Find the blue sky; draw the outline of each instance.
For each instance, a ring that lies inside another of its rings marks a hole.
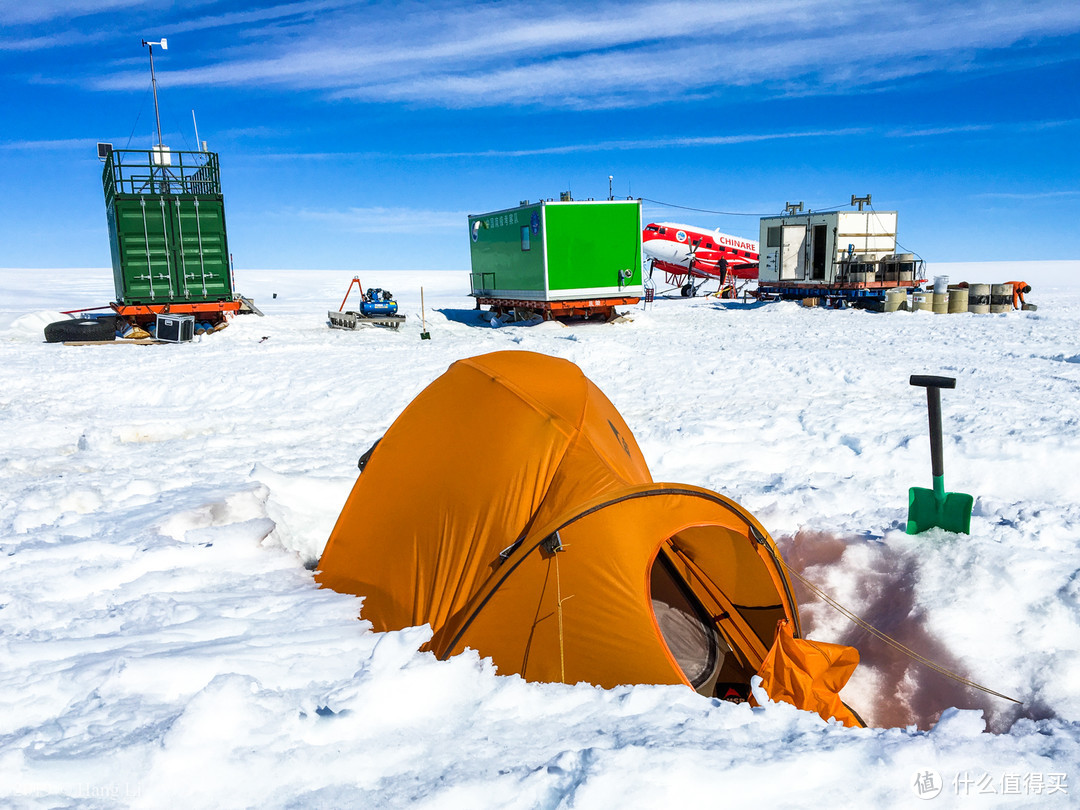
[[[756,238],[759,218],[800,200],[809,208],[833,208],[871,192],[875,209],[899,211],[900,242],[929,261],[1080,259],[1080,4],[1073,0],[954,2],[767,0],[760,2],[348,2],[308,0],[281,3],[0,0],[0,267],[106,267],[110,262],[96,142],[147,149],[155,139],[148,53],[140,40],[169,38],[168,51],[155,50],[164,140],[173,149],[195,149],[192,109],[202,138],[220,155],[231,250],[239,273],[243,268],[396,269],[468,269],[467,216],[569,191],[577,198],[606,198],[611,174],[615,195],[643,197],[645,221],[670,219]],[[720,213],[669,209],[652,200]]]

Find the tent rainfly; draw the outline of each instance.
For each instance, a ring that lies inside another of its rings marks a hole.
[[[750,677],[760,673],[768,695],[852,726],[862,724],[837,694],[859,662],[855,649],[801,639],[797,606],[776,545],[755,518],[731,499],[697,486],[653,482],[642,453],[624,420],[603,393],[571,362],[531,352],[503,351],[458,361],[417,396],[360,462],[361,472],[326,545],[316,578],[324,587],[365,597],[361,614],[380,632],[429,623],[434,634],[427,647],[442,660],[469,647],[490,658],[501,672],[543,682],[587,682],[607,688],[622,684],[684,684],[704,695],[732,700],[750,699]]]

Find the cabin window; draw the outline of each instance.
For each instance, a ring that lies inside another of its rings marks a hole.
[[[713,243],[709,242],[706,243],[706,248],[709,249],[715,248],[714,247]]]
[[[662,234],[666,234],[667,230],[667,229],[662,227],[659,229],[659,233]]]
[[[526,225],[521,227],[520,231],[521,235],[521,251],[530,251],[530,227]]]
[[[767,232],[766,247],[780,247],[781,241],[781,227],[768,227]]]

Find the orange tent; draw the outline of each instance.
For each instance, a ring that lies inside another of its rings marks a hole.
[[[441,660],[468,647],[491,659],[503,674],[518,673],[529,680],[572,683],[584,681],[605,687],[635,683],[686,684],[706,695],[746,699],[751,681],[778,642],[778,624],[786,621],[794,638],[799,636],[798,609],[773,541],[755,518],[729,498],[695,486],[654,483],[633,435],[609,399],[571,362],[530,352],[505,351],[456,362],[413,401],[361,461],[361,473],[331,535],[319,565],[318,581],[328,588],[365,597],[362,614],[380,632],[428,623],[434,632],[429,647]],[[806,690],[776,689],[777,699],[810,695],[801,707],[819,711],[815,698],[830,680],[818,661],[806,668]],[[787,682],[798,661],[783,668]]]

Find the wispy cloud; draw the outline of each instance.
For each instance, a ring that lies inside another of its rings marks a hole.
[[[271,23],[289,19],[311,22],[314,15],[353,5],[349,0],[302,0],[262,8],[191,17],[185,20],[174,20],[171,13],[162,13],[174,4],[155,0],[38,0],[34,2],[15,2],[0,0],[0,21],[8,30],[8,36],[0,38],[0,51],[31,51],[99,42],[116,35],[116,13],[127,14],[126,24],[148,17],[148,36],[172,36],[198,31]],[[44,25],[56,26],[46,33],[31,31],[20,36],[10,34],[13,29]],[[186,0],[184,10],[188,12],[213,4],[215,0]]]
[[[33,151],[56,150],[68,151],[78,149],[94,149],[98,139],[88,138],[70,138],[62,139],[24,140],[0,143],[0,150],[23,151]]]
[[[906,129],[894,128],[885,133],[886,137],[915,138],[951,135],[976,132],[987,132],[995,129],[997,125],[987,124],[974,124],[968,125],[914,129]]]
[[[1012,192],[989,192],[973,195],[978,198],[987,198],[1013,200],[1028,201],[1037,200],[1068,199],[1080,197],[1080,189],[1068,190],[1018,193]]]
[[[902,128],[850,127],[752,133],[748,132],[698,136],[680,136],[632,139],[619,139],[518,148],[480,148],[472,150],[417,152],[359,151],[285,151],[256,153],[259,160],[366,161],[385,159],[404,160],[442,160],[466,158],[512,159],[586,153],[637,151],[722,146],[805,139],[827,139],[869,137],[913,138],[934,138],[966,133],[989,133],[1038,131],[1080,125],[1080,118],[1048,121],[994,123],[980,123],[951,127]],[[0,142],[0,150],[83,150],[96,144],[100,138],[70,138]],[[270,127],[258,126],[229,129],[216,133],[217,140],[276,138],[278,133]],[[1060,194],[1071,194],[1075,192],[1056,192]]]
[[[195,18],[180,22],[171,22],[165,25],[167,34],[172,35],[205,30],[239,26],[251,26],[261,23],[275,22],[293,17],[297,22],[313,22],[315,14],[322,14],[355,5],[351,0],[301,0],[257,9],[248,9]]]
[[[97,14],[113,12],[132,7],[148,5],[146,0],[30,0],[29,2],[21,0],[1,0],[0,5],[0,23],[5,26],[75,19]]]
[[[1002,121],[991,123],[976,123],[964,125],[920,128],[916,127],[887,129],[882,133],[885,137],[908,138],[920,138],[948,136],[970,133],[1001,133],[1036,132],[1076,126],[1080,123],[1080,119],[1065,119],[1061,120],[1031,121]]]
[[[610,140],[507,149],[480,148],[473,150],[418,152],[391,152],[369,151],[347,152],[280,152],[259,154],[260,159],[349,160],[366,160],[390,158],[398,160],[435,160],[465,158],[513,158],[562,155],[568,154],[706,147],[818,138],[828,139],[865,137],[918,138],[933,138],[968,133],[993,133],[1041,130],[1079,124],[1078,120],[1034,122],[981,123],[952,127],[903,128],[851,127],[754,133],[742,133],[705,136]]]
[[[600,151],[624,151],[740,144],[777,140],[822,137],[839,137],[869,133],[867,128],[844,128],[844,129],[725,135],[690,137],[675,137],[623,140],[612,140],[589,143],[570,144],[547,147],[506,150],[482,150],[467,152],[438,152],[410,154],[403,157],[422,158],[490,157],[508,157],[512,158]]]
[[[631,0],[583,4],[553,1],[542,5],[543,15],[515,2],[472,3],[461,0],[356,4],[340,0],[298,0],[254,9],[205,14],[175,9],[156,30],[172,36],[202,30],[196,66],[173,70],[165,57],[160,62],[160,79],[169,86],[274,88],[319,92],[335,99],[460,108],[499,106],[586,108],[646,107],[691,98],[725,99],[743,88],[767,88],[771,94],[806,95],[882,86],[924,75],[1000,70],[994,54],[1023,54],[1029,62],[1075,58],[1073,49],[1043,47],[1045,42],[1080,33],[1080,4],[1058,0],[976,0],[937,4],[920,0],[774,0],[757,3],[698,3],[679,0]],[[114,71],[93,82],[101,90],[134,90],[145,86],[144,68],[117,63]],[[62,3],[49,0],[37,14],[56,16]],[[75,14],[89,14],[90,0],[75,0]],[[104,0],[126,5],[134,0]]]
[[[331,226],[334,230],[356,233],[403,234],[415,235],[419,229],[440,230],[462,230],[468,215],[466,211],[450,211],[393,207],[351,207],[343,210],[302,209],[294,215],[299,219]]]
[[[822,137],[841,137],[866,134],[873,130],[867,128],[844,128],[840,129],[765,133],[751,133],[693,137],[670,137],[643,139],[614,140],[517,149],[484,149],[434,152],[384,152],[374,151],[352,152],[280,152],[259,154],[260,159],[350,160],[395,159],[431,160],[463,158],[512,158],[612,151],[629,151],[739,144],[779,140]]]
[[[20,37],[10,37],[0,38],[0,52],[29,52],[76,45],[84,45],[107,38],[108,34],[104,32],[86,33],[70,30],[58,32]]]

